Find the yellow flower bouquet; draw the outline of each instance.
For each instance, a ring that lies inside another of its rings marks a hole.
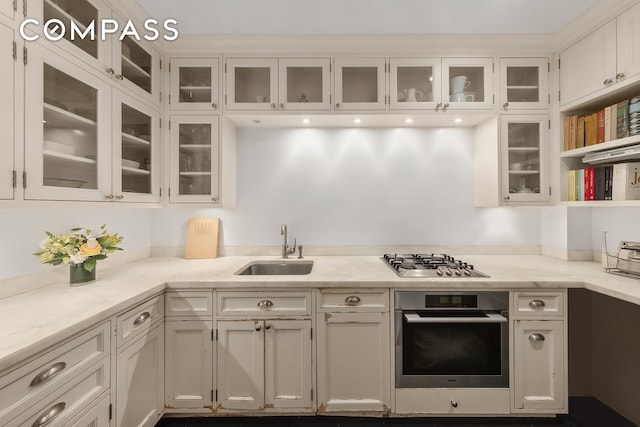
[[[95,267],[98,260],[106,259],[109,253],[123,249],[117,246],[124,238],[116,234],[109,234],[104,225],[95,231],[87,228],[75,228],[71,230],[73,234],[55,235],[46,231],[47,238],[41,243],[41,251],[34,254],[40,258],[41,263],[54,265],[65,264],[71,264],[72,269],[71,276],[71,283],[95,279]],[[91,274],[88,279],[82,280],[82,273],[78,279],[74,279],[74,266],[76,270],[81,269]]]

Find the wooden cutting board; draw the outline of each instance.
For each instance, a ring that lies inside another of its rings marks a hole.
[[[217,258],[218,254],[218,244],[219,226],[220,220],[217,218],[189,218],[185,255],[185,259],[208,259]]]

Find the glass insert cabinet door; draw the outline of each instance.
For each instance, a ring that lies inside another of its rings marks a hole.
[[[278,109],[278,59],[270,59],[228,58],[226,64],[226,109],[231,110],[261,110],[266,111]]]
[[[30,61],[25,68],[25,79],[31,83],[25,87],[25,163],[27,175],[26,180],[25,199],[74,200],[102,200],[111,190],[110,174],[111,154],[109,137],[110,133],[110,108],[111,98],[111,89],[109,84],[42,47],[34,43],[30,48]]]
[[[501,116],[501,130],[500,134],[502,157],[502,193],[504,201],[548,201],[550,197],[549,192],[548,166],[548,134],[549,120],[548,116],[536,115],[508,116]]]
[[[330,59],[279,59],[279,110],[330,110]]]
[[[192,110],[215,111],[219,111],[219,67],[217,58],[173,58],[169,64],[171,92],[169,100],[170,108],[174,110]]]
[[[334,106],[336,111],[349,110],[382,110],[386,108],[385,99],[386,95],[385,72],[386,62],[384,58],[335,58],[335,93],[336,101]]]
[[[440,100],[441,70],[441,60],[438,58],[390,58],[390,109],[434,109]]]
[[[492,109],[494,104],[493,89],[493,58],[442,58],[442,96],[443,110],[449,109]]]
[[[170,120],[171,154],[171,178],[169,198],[171,202],[219,204],[219,169],[218,118],[214,116],[181,116],[173,115]]]
[[[113,148],[113,191],[112,195],[114,201],[153,202],[160,200],[159,171],[159,112],[134,99],[123,93],[115,92],[113,98],[114,143]]]
[[[548,85],[549,69],[549,58],[500,58],[500,93],[501,109],[505,111],[513,110],[536,109],[548,109],[550,101]]]

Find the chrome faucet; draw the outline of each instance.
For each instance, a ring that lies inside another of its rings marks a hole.
[[[282,257],[283,259],[287,259],[289,255],[294,254],[296,250],[296,239],[294,239],[294,245],[290,248],[287,242],[287,226],[288,225],[284,224],[281,227],[281,233],[284,237],[284,241],[282,247]]]

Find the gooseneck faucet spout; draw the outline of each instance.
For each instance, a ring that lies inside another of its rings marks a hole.
[[[281,227],[281,235],[284,236],[283,238],[282,253],[282,257],[283,259],[287,259],[289,255],[294,254],[296,249],[296,244],[297,242],[294,238],[294,243],[293,247],[289,247],[288,242],[287,226],[288,225],[284,224]]]

